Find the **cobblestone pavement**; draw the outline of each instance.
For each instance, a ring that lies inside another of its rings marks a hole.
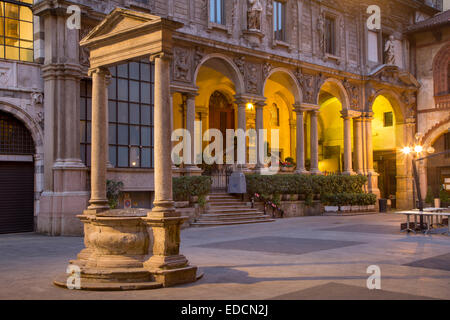
[[[399,232],[402,217],[386,214],[348,217],[310,217],[278,220],[274,223],[208,228],[195,228],[182,231],[182,251],[192,263],[200,267],[205,274],[201,280],[193,284],[176,287],[145,291],[113,292],[90,292],[61,289],[51,284],[54,277],[65,272],[68,261],[76,256],[83,246],[82,237],[52,237],[36,234],[20,234],[0,235],[0,299],[232,299],[443,299],[450,299],[450,237],[443,235],[408,235]],[[367,268],[375,264],[381,268],[381,290],[368,290],[366,286],[368,277]]]

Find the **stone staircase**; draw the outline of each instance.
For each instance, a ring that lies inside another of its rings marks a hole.
[[[238,198],[225,193],[210,194],[208,206],[204,213],[190,226],[195,227],[218,226],[231,225],[248,224],[270,222],[276,221],[270,217],[257,209],[253,209],[247,205],[247,203],[242,201]]]

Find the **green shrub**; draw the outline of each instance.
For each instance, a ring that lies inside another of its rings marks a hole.
[[[190,196],[196,196],[200,198],[204,197],[210,193],[211,189],[211,178],[207,176],[193,176],[189,177],[173,177],[173,197],[175,201],[189,201]]]
[[[447,191],[442,188],[440,191],[439,196],[441,203],[446,203],[450,202],[450,197]]]
[[[277,193],[282,194],[298,194],[307,197],[311,195],[323,195],[329,193],[363,193],[363,187],[367,180],[366,176],[358,175],[351,176],[337,175],[322,176],[300,175],[296,174],[288,175],[258,175],[252,174],[246,176],[248,194],[252,196],[256,193],[273,195]]]
[[[122,181],[109,180],[108,179],[106,183],[107,189],[107,194],[108,204],[111,209],[116,209],[118,206],[119,198],[122,192],[123,187],[124,185]]]
[[[431,186],[429,186],[427,190],[427,192],[425,200],[426,203],[431,205],[434,204],[434,196]]]
[[[330,193],[322,195],[321,199],[324,205],[331,206],[359,206],[376,205],[376,194],[354,193],[336,193],[338,194]]]

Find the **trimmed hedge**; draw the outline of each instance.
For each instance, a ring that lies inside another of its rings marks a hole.
[[[211,190],[211,186],[212,182],[210,177],[206,176],[190,176],[186,177],[173,177],[173,197],[175,201],[188,201],[191,196],[203,197],[209,194]]]
[[[375,194],[355,193],[339,193],[335,194],[327,193],[322,196],[321,199],[324,204],[330,206],[360,206],[375,205],[377,198]]]
[[[363,193],[363,186],[367,181],[367,177],[360,175],[349,176],[345,175],[331,175],[327,176],[301,175],[294,174],[292,175],[246,175],[247,189],[248,194],[252,196],[256,193],[263,195],[288,194],[296,194],[308,196],[315,195],[335,194],[344,193]]]

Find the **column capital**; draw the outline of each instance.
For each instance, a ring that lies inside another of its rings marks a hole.
[[[266,98],[261,96],[253,95],[243,95],[239,94],[234,96],[235,100],[235,103],[239,105],[242,104],[246,105],[247,103],[251,103],[255,105],[255,106],[262,103],[265,105]]]
[[[92,77],[94,75],[92,74],[97,74],[101,76],[110,77],[111,75],[108,68],[106,67],[97,67],[95,68],[90,68],[88,71],[88,76]]]
[[[342,110],[341,112],[342,118],[347,119],[357,118],[357,117],[361,116],[362,113],[358,111],[352,110]]]
[[[169,62],[172,60],[173,56],[173,54],[169,52],[162,52],[164,51],[156,53],[150,55],[149,59],[151,63],[155,62],[156,59],[161,59]]]

